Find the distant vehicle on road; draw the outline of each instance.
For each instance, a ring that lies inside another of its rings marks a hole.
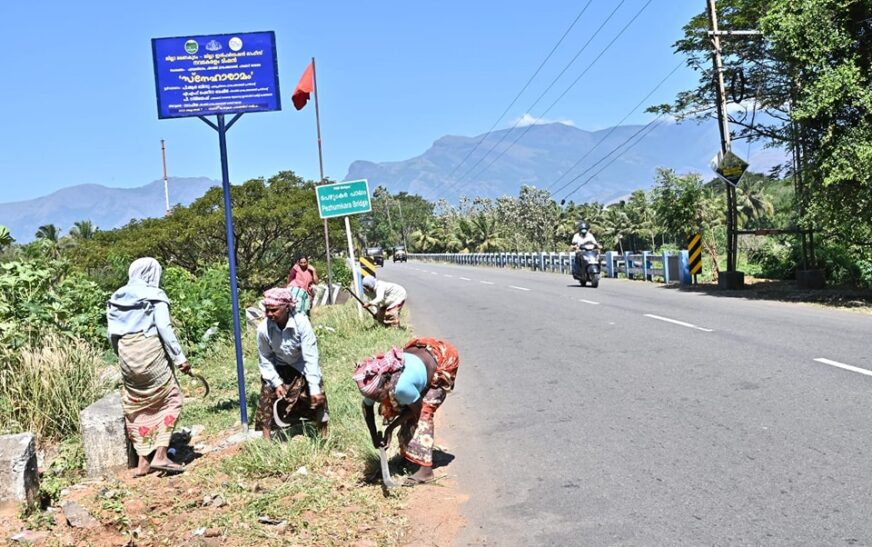
[[[393,254],[393,262],[395,263],[399,261],[403,262],[407,262],[407,256],[405,247],[401,245],[394,247]]]
[[[382,248],[377,246],[375,247],[367,247],[365,252],[365,256],[371,260],[376,266],[384,266],[384,258]]]

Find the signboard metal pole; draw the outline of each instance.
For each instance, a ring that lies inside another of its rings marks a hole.
[[[159,119],[197,117],[218,132],[219,140],[229,271],[241,423],[244,434],[248,432],[247,405],[242,350],[235,247],[226,139],[226,133],[245,112],[281,111],[281,103],[274,31],[156,38],[151,39],[155,78],[155,87]],[[227,114],[235,114],[228,123],[224,121]],[[206,117],[216,115],[216,124]]]
[[[240,314],[238,296],[235,241],[232,216],[231,195],[226,140],[226,133],[230,128],[243,114],[238,113],[226,125],[223,113],[217,115],[217,125],[201,115],[200,119],[212,127],[218,132],[221,163],[222,183],[225,215],[226,235],[228,250],[229,273],[230,281],[237,374],[241,424],[243,433],[248,433],[247,402],[246,398],[241,336]]]
[[[356,262],[351,231],[349,216],[344,216],[344,221],[347,239],[349,261],[352,272],[352,281],[355,294],[361,297],[361,288],[358,279],[359,279],[358,272],[359,270]],[[362,306],[358,303],[358,311],[359,319],[363,319]]]

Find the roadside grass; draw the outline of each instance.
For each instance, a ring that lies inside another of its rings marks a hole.
[[[330,436],[323,440],[314,429],[291,428],[288,439],[268,441],[260,439],[243,444],[233,454],[223,458],[206,457],[203,464],[192,467],[183,479],[199,493],[198,499],[178,498],[172,511],[186,514],[186,528],[219,529],[223,540],[232,545],[264,544],[344,545],[363,539],[385,546],[396,543],[405,521],[400,513],[402,496],[384,497],[379,484],[366,484],[364,478],[377,459],[361,414],[361,397],[351,377],[355,362],[367,356],[405,343],[412,335],[407,329],[386,329],[377,325],[366,315],[360,320],[355,304],[314,309],[312,320],[317,336],[330,414]],[[206,399],[189,401],[183,410],[182,425],[203,424],[208,434],[223,431],[239,424],[239,415],[234,351],[231,343],[208,358],[193,363],[194,369],[208,378],[212,392]],[[253,328],[244,335],[244,349],[249,422],[252,428],[260,384]],[[191,505],[199,506],[204,495],[221,497],[228,505],[218,510],[191,511]],[[277,524],[264,524],[258,520],[267,519]]]
[[[98,399],[109,390],[109,386],[102,380],[100,372],[104,366],[103,355],[86,342],[51,334],[39,340],[39,345],[24,346],[13,358],[6,362],[0,374],[0,432],[30,431],[35,434],[39,443],[52,442],[79,436],[79,412]]]

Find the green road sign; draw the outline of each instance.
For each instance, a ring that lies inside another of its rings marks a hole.
[[[316,187],[316,194],[321,218],[329,218],[371,212],[371,207],[367,179],[336,183]]]

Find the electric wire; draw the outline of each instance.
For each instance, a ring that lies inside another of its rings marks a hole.
[[[481,137],[471,150],[465,156],[452,170],[446,178],[450,179],[461,165],[463,165],[482,143],[493,131],[500,122],[519,99],[555,52],[589,7],[593,0],[588,1],[548,54],[507,107],[504,110],[489,129]]]
[[[629,27],[641,14],[653,0],[648,0],[624,26],[612,40],[608,43],[585,69],[552,103],[539,117],[542,118],[566,95],[597,62],[626,31]],[[485,172],[501,157],[529,132],[533,125],[531,124],[522,132],[488,164],[476,174],[474,178],[478,178]]]
[[[553,87],[585,50],[611,19],[626,0],[621,0],[618,4],[584,44],[532,104],[527,108],[527,112],[531,111]],[[511,128],[505,131],[500,139],[495,143],[469,168],[459,177],[447,185],[444,189],[448,190],[460,183],[498,146],[504,142],[508,136],[514,129],[518,128],[523,118],[521,117],[515,122]],[[648,0],[649,3],[653,0]]]
[[[616,147],[600,160],[600,162],[604,160],[625,145],[630,143],[627,147],[598,170],[592,175],[586,179],[574,189],[563,196],[562,200],[566,199],[575,193],[587,184],[631,149],[640,142],[660,123],[663,113],[661,113],[653,120],[644,126]],[[589,169],[570,180],[563,188],[582,177],[586,173],[590,171],[590,167]],[[634,142],[629,142],[638,136],[638,139]]]
[[[565,177],[574,169],[606,140],[642,105],[680,68],[684,65],[683,59],[641,99],[617,124],[613,125],[606,135],[594,144],[594,146],[578,159],[571,167],[566,170],[556,179],[547,186],[546,190],[552,187]]]

